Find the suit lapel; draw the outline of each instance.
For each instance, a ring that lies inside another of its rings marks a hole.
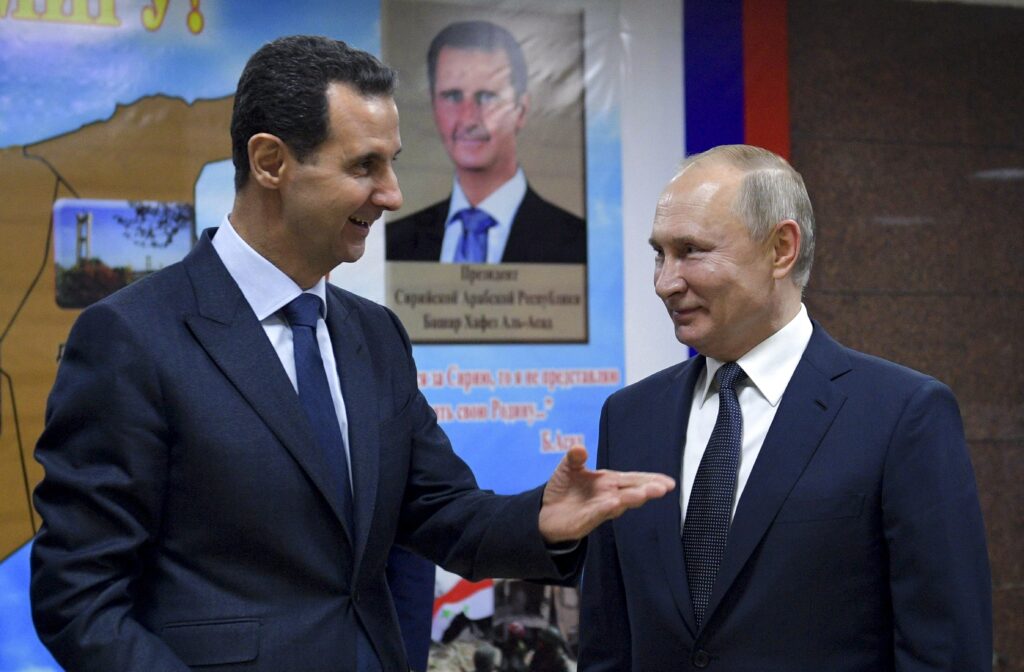
[[[342,389],[348,424],[348,444],[354,489],[353,495],[355,527],[356,576],[359,570],[359,563],[366,546],[373,519],[378,487],[380,458],[378,393],[368,350],[357,312],[349,310],[339,290],[328,287],[327,322]]]
[[[440,259],[446,227],[446,220],[450,204],[450,198],[430,208],[426,214],[425,225],[419,228],[416,252],[414,256],[416,259],[434,261]]]
[[[653,429],[652,444],[652,464],[639,467],[646,470],[666,473],[679,481],[682,471],[681,466],[689,415],[696,381],[704,367],[705,357],[699,356],[687,361],[676,376],[672,377],[670,385],[657,401],[649,426]],[[665,582],[669,587],[676,606],[691,636],[695,636],[697,630],[689,591],[681,538],[681,512],[679,490],[675,490],[675,495],[661,498],[645,505],[655,517],[661,566],[665,572]],[[670,418],[675,420],[668,433],[659,436],[656,428],[660,425],[658,418]]]
[[[709,619],[772,523],[776,515],[821,442],[846,399],[831,382],[850,369],[848,359],[837,344],[815,323],[811,340],[785,392],[739,502],[729,534],[727,544],[707,609]]]
[[[539,198],[529,186],[515,214],[502,256],[502,261],[506,263],[528,260],[534,255],[530,254],[539,244],[544,245],[543,241],[538,241],[535,237],[536,229],[532,225],[532,220],[536,219],[536,211]]]
[[[212,246],[210,233],[204,233],[194,249],[183,261],[197,300],[198,314],[185,315],[185,322],[196,339],[271,431],[289,452],[328,502],[344,529],[344,521],[338,490],[328,478],[329,471],[293,387],[263,329],[232,278],[223,265]]]

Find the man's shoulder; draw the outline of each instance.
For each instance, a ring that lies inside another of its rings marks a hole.
[[[692,372],[690,367],[698,367],[702,365],[703,357],[693,357],[649,375],[642,379],[626,386],[610,395],[608,401],[610,403],[629,403],[664,394],[665,390],[680,384]]]
[[[365,330],[370,334],[394,333],[396,330],[404,334],[404,327],[395,313],[390,309],[376,302],[356,294],[339,286],[327,283],[327,291],[329,296],[333,296],[348,313],[356,315]]]
[[[181,261],[171,265],[135,281],[85,308],[85,311],[110,310],[131,315],[157,316],[161,314],[175,314],[181,311],[182,305],[190,299],[191,294],[185,291],[188,281],[184,266]]]
[[[556,225],[560,224],[575,229],[581,230],[585,228],[585,220],[544,198],[529,185],[517,215],[521,213],[530,216],[542,216],[544,221]]]
[[[575,263],[587,263],[587,238],[586,225],[583,219],[544,199],[529,186],[515,215],[502,260],[508,262]]]
[[[861,376],[879,384],[894,385],[903,388],[915,388],[927,382],[936,380],[933,376],[900,363],[850,348],[845,348],[846,352],[850,359],[854,372],[859,372]]]
[[[857,350],[839,343],[816,323],[815,333],[802,358],[812,366],[818,369],[845,392],[883,403],[892,403],[899,398],[905,398],[925,386],[937,385],[947,387],[931,375],[882,357]]]
[[[444,233],[444,227],[450,200],[450,198],[438,202],[404,217],[386,223],[385,228],[386,250],[386,259],[393,261],[436,261],[440,258],[441,244]]]
[[[388,235],[405,229],[424,226],[435,223],[446,215],[449,207],[450,197],[434,203],[412,213],[386,223],[386,230]]]

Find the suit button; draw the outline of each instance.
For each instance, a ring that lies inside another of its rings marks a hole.
[[[692,662],[695,667],[703,669],[709,665],[710,661],[710,656],[705,650],[697,650],[692,657]]]

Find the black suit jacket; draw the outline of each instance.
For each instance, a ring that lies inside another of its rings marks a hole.
[[[992,664],[991,586],[984,531],[976,488],[956,401],[947,386],[918,372],[841,347],[818,324],[785,393],[738,504],[702,628],[695,626],[683,552],[678,495],[655,500],[593,532],[582,582],[580,671],[651,672],[707,669],[736,672],[988,672]],[[617,392],[608,399],[601,416],[598,468],[660,472],[679,478],[693,391],[705,358],[698,356]]]
[[[504,263],[587,263],[587,242],[585,221],[545,200],[529,187],[514,217],[502,258]],[[393,261],[439,261],[451,197],[410,215],[386,224],[386,259]]]
[[[505,498],[478,490],[469,468],[456,456],[418,387],[408,337],[389,310],[329,284],[327,319],[347,410],[354,491],[355,530],[345,529],[339,499],[294,390],[259,322],[205,235],[184,261],[139,281],[85,310],[72,329],[48,404],[46,426],[36,451],[46,473],[34,496],[44,522],[33,547],[31,593],[36,629],[57,660],[70,671],[182,672],[189,669],[326,672],[353,670],[356,629],[361,624],[386,671],[408,669],[384,569],[389,549],[397,542],[464,576],[565,577],[547,553],[536,524],[543,489]]]

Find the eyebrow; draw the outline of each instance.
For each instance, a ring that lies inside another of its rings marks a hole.
[[[658,242],[653,236],[649,238],[648,243],[654,248],[669,246],[680,247],[678,246],[690,244],[697,245],[707,244],[707,242],[699,239],[691,235],[685,235],[681,236],[674,236],[668,237],[664,244]]]
[[[389,159],[386,155],[380,152],[375,151],[371,151],[357,156],[352,159],[352,163],[360,163],[368,160],[379,161]],[[391,158],[392,160],[398,156],[403,149],[400,147]]]

